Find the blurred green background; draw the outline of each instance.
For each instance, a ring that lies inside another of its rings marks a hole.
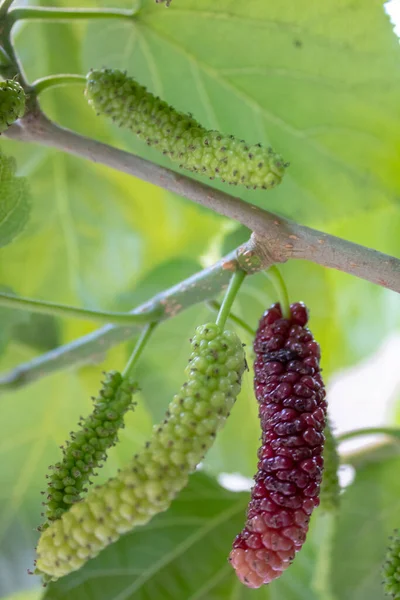
[[[241,191],[241,198],[317,228],[400,257],[400,95],[399,44],[380,0],[327,0],[323,3],[306,0],[173,0],[170,10],[149,0],[142,0],[136,20],[69,23],[28,22],[15,27],[15,45],[29,80],[64,72],[85,74],[91,67],[121,67],[180,110],[192,112],[205,126],[274,146],[291,164],[282,186],[268,193]],[[0,426],[0,598],[19,600],[69,600],[248,600],[381,600],[380,570],[389,533],[399,523],[400,462],[395,445],[382,454],[374,448],[353,460],[358,468],[355,481],[344,493],[342,510],[336,523],[315,513],[308,541],[292,567],[277,581],[259,592],[241,587],[226,560],[233,537],[242,528],[248,493],[229,492],[218,485],[216,475],[224,472],[253,477],[259,440],[257,412],[250,374],[245,376],[243,390],[227,424],[204,463],[204,473],[196,474],[169,511],[112,546],[78,573],[43,590],[38,579],[25,574],[33,562],[46,469],[57,458],[57,449],[78,419],[90,409],[90,396],[97,391],[103,369],[122,369],[133,341],[110,350],[103,362],[55,374],[17,392],[2,394]],[[0,249],[0,285],[17,294],[97,309],[127,310],[213,262],[248,238],[249,232],[240,225],[171,194],[118,172],[36,145],[25,145],[1,138],[1,150],[16,157],[20,174],[29,177],[33,209],[27,229],[10,245]],[[311,313],[311,327],[322,348],[325,381],[375,352],[387,335],[400,329],[400,304],[397,295],[356,278],[297,260],[281,267],[292,299],[306,301]],[[113,449],[100,477],[110,476],[143,442],[182,381],[193,327],[214,316],[200,304],[160,326],[137,369],[142,389],[137,410],[129,416],[118,447]],[[0,309],[0,369],[4,371],[95,329],[90,323],[32,315]],[[40,102],[48,115],[62,125],[171,167],[167,161],[128,134],[95,116],[76,85],[45,92]],[[253,326],[275,296],[262,274],[246,280],[234,310]],[[85,7],[133,7],[132,1],[96,2],[87,0]],[[81,5],[77,0],[35,3],[35,5],[72,7]],[[251,347],[251,339],[240,331],[243,341]]]

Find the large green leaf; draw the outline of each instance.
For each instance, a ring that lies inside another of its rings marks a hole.
[[[336,599],[345,600],[383,600],[385,596],[381,584],[381,571],[385,556],[389,536],[395,528],[399,528],[399,502],[400,482],[397,476],[400,466],[400,458],[384,459],[358,466],[355,483],[345,492],[333,545],[331,575],[332,579],[331,585]]]
[[[227,560],[234,537],[243,527],[244,514],[249,494],[236,494],[223,489],[210,479],[201,474],[191,476],[190,484],[178,497],[167,512],[154,518],[147,526],[138,528],[108,548],[78,572],[50,585],[45,595],[45,600],[86,600],[89,596],[101,600],[173,600],[245,600],[249,598],[271,600],[282,598],[286,600],[317,600],[310,584],[312,572],[312,562],[317,549],[311,537],[291,568],[280,580],[259,590],[249,590],[239,583],[233,570]]]
[[[90,67],[112,66],[124,68],[179,109],[191,112],[208,127],[217,127],[253,141],[272,143],[292,164],[280,188],[266,194],[235,190],[245,199],[355,241],[399,256],[399,74],[399,47],[380,1],[327,0],[323,3],[295,0],[274,3],[261,0],[173,0],[170,10],[149,0],[143,0],[138,17],[130,23],[100,21],[90,24],[29,22],[15,28],[16,46],[29,80],[59,72],[85,73]],[[94,307],[127,309],[221,255],[221,243],[231,223],[187,201],[138,180],[37,145],[22,144],[2,138],[2,149],[17,159],[20,174],[29,177],[33,203],[32,218],[23,235],[0,253],[0,285],[10,286],[16,293]],[[306,546],[282,580],[259,592],[249,591],[239,585],[226,562],[232,537],[241,528],[248,495],[234,495],[197,476],[169,511],[107,551],[83,571],[47,591],[55,598],[107,598],[129,599],[131,585],[138,598],[218,599],[327,600],[333,584],[335,599],[381,598],[377,574],[388,532],[395,524],[396,460],[389,464],[383,456],[380,464],[360,466],[360,476],[344,497],[344,511],[334,543],[333,564],[318,520]],[[126,347],[111,352],[105,364],[59,374],[14,394],[3,395],[0,424],[0,596],[35,584],[24,572],[31,567],[45,470],[57,457],[57,448],[82,412],[89,410],[89,396],[97,391],[100,368],[122,367],[126,359]],[[325,378],[374,351],[385,335],[400,325],[398,296],[357,279],[304,262],[294,261],[281,267],[293,300],[304,299],[311,309],[311,328],[322,345]],[[140,364],[140,408],[130,418],[121,443],[112,453],[102,478],[115,471],[147,437],[153,419],[159,419],[182,380],[193,327],[215,316],[203,307],[196,307],[160,326]],[[260,432],[250,373],[228,422],[203,464],[209,473],[236,472],[253,475]],[[87,105],[80,85],[45,92],[40,103],[50,116],[63,125],[171,166],[169,162],[141,143],[97,117]],[[38,351],[75,338],[94,329],[90,324],[57,319],[58,338],[53,320],[41,321],[40,338],[33,327],[16,333],[0,363],[3,370],[36,356]],[[267,306],[276,299],[271,287],[260,274],[247,280],[233,309],[254,326]],[[223,250],[230,250],[248,236],[248,230],[235,230]],[[113,2],[87,0],[86,6],[132,6],[132,0]],[[55,0],[41,5],[81,6],[81,0]],[[0,321],[8,326],[10,313],[2,312]],[[250,353],[251,340],[240,331]],[[329,582],[327,573],[338,577]]]
[[[19,325],[25,326],[29,319],[29,315],[23,312],[7,308],[3,308],[0,312],[0,354],[3,353],[7,345],[10,336],[15,328]],[[0,292],[12,295],[12,290],[4,286],[0,286]]]
[[[307,0],[285,0],[276,4],[259,0],[236,2],[227,0],[179,0],[166,12],[151,0],[145,0],[134,23],[111,22],[107,25],[92,24],[85,42],[84,63],[86,69],[105,65],[126,69],[157,94],[181,110],[192,112],[206,126],[234,133],[253,142],[272,143],[292,164],[279,190],[264,193],[240,192],[242,196],[290,215],[312,221],[329,219],[364,209],[396,203],[400,187],[397,142],[399,136],[398,99],[400,88],[398,65],[400,50],[380,0],[358,3],[348,0],[311,3]],[[156,154],[148,151],[128,134],[121,134],[125,144],[159,161]]]

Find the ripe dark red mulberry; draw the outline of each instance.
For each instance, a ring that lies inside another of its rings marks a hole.
[[[308,319],[307,308],[301,303],[291,304],[291,316],[287,319],[282,317],[280,306],[276,303],[265,313],[260,321],[254,344],[256,357],[254,365],[255,375],[254,383],[262,431],[262,444],[258,453],[259,462],[244,529],[236,538],[229,558],[240,580],[249,587],[257,588],[279,577],[290,564],[304,543],[311,513],[319,503],[319,493],[323,467],[323,449],[326,414],[325,391],[319,368],[320,351],[319,346],[306,326]]]

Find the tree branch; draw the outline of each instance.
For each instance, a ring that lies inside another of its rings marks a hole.
[[[99,362],[104,358],[104,354],[112,347],[127,340],[142,328],[143,324],[134,324],[127,326],[107,325],[70,343],[48,352],[28,362],[17,367],[0,378],[0,391],[17,389],[50,374],[70,367],[74,365],[90,362]],[[161,308],[163,312],[160,320],[171,318],[190,306],[212,298],[228,285],[231,276],[238,266],[235,250],[213,266],[198,273],[175,286],[157,295],[147,302],[133,310],[133,314],[147,313]]]
[[[61,127],[47,119],[38,109],[10,128],[6,132],[7,137],[23,141],[32,142],[59,149],[69,153],[116,169],[168,190],[240,222],[254,232],[253,245],[253,256],[258,255],[262,258],[258,270],[264,267],[265,260],[270,263],[287,261],[289,259],[305,259],[329,268],[333,268],[356,276],[400,293],[400,260],[391,256],[296,223],[288,219],[276,215],[184,175],[177,173],[134,155],[86,137]]]
[[[212,267],[201,272],[155,297],[132,312],[137,313],[163,307],[164,313],[163,318],[170,318],[191,305],[214,298],[228,283],[231,272],[240,267],[250,273],[264,269],[275,263],[284,262],[289,259],[305,259],[324,266],[340,270],[396,291],[400,293],[400,260],[376,251],[295,223],[185,176],[118,149],[85,137],[61,127],[47,119],[35,106],[31,113],[7,130],[6,135],[13,139],[45,145],[119,170],[178,194],[228,217],[235,219],[253,231],[250,241]],[[113,346],[131,337],[137,327],[121,327],[108,325],[92,333],[18,367],[0,379],[0,390],[15,389],[53,372],[84,362],[101,360],[103,353]]]

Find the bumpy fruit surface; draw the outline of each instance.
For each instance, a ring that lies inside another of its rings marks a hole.
[[[188,378],[169,406],[164,421],[155,427],[151,439],[139,454],[134,457],[130,464],[102,486],[91,489],[84,500],[74,505],[47,529],[43,533],[37,546],[37,571],[55,580],[79,568],[89,559],[97,555],[101,550],[137,525],[145,524],[156,514],[166,510],[175,496],[186,484],[190,473],[194,470],[214,441],[217,431],[223,426],[240,390],[241,377],[245,367],[245,358],[241,342],[234,332],[224,331],[213,323],[198,327],[192,341],[192,351],[186,371]]]
[[[232,136],[223,135],[217,131],[207,130],[189,115],[181,113],[149,92],[132,78],[117,70],[104,69],[92,71],[87,75],[86,97],[97,113],[107,116],[119,125],[130,129],[150,146],[154,146],[183,168],[206,175],[212,179],[217,177],[230,184],[240,184],[253,189],[270,189],[279,184],[284,174],[286,165],[281,157],[270,148],[265,149],[260,144],[250,145]]]
[[[400,600],[400,534],[398,530],[395,530],[393,535],[391,538],[391,543],[386,556],[386,561],[383,568],[384,589],[386,594],[394,600]]]
[[[323,456],[324,458],[324,468],[320,492],[320,510],[327,513],[334,513],[338,511],[340,506],[340,486],[338,472],[340,465],[340,460],[337,448],[337,443],[333,434],[330,420],[327,417],[326,426],[324,432],[325,439]]]
[[[255,393],[258,401],[262,432],[262,445],[259,450],[258,470],[252,490],[245,527],[234,542],[230,560],[240,580],[249,587],[256,588],[277,578],[291,563],[305,541],[310,515],[319,502],[318,498],[323,466],[323,448],[326,413],[325,392],[319,369],[320,350],[311,333],[305,326],[308,320],[307,310],[302,303],[291,304],[291,315],[289,319],[283,318],[279,305],[275,305],[266,312],[260,321],[254,344],[255,355]]]
[[[63,448],[63,460],[50,467],[52,474],[48,477],[47,504],[46,517],[49,522],[56,520],[74,504],[80,500],[82,493],[88,491],[85,487],[90,481],[90,477],[101,462],[106,459],[106,451],[118,442],[118,432],[124,425],[123,419],[126,412],[133,406],[132,395],[137,387],[132,380],[123,378],[119,372],[114,371],[107,374],[98,398],[94,398],[94,407],[92,413],[85,419],[80,421],[80,431],[71,433],[71,438]],[[41,529],[48,527],[47,522]]]
[[[0,133],[4,132],[9,126],[24,115],[25,109],[25,94],[23,89],[18,82],[11,80],[8,80],[0,82]]]

